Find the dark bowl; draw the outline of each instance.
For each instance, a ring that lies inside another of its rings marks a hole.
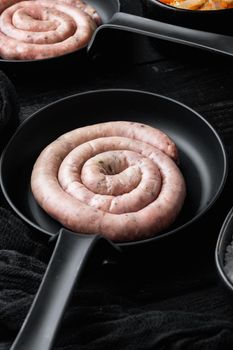
[[[211,10],[189,10],[177,8],[176,7],[165,4],[158,0],[141,0],[144,6],[145,14],[147,17],[167,23],[178,25],[184,27],[222,34],[231,35],[233,34],[233,28],[231,24],[233,16],[233,9]]]
[[[231,249],[231,244],[233,241],[233,207],[229,212],[222,226],[217,242],[215,252],[215,259],[218,272],[221,279],[226,287],[233,293],[233,244]],[[229,261],[232,260],[232,266],[229,266]],[[231,278],[229,275],[230,272]]]

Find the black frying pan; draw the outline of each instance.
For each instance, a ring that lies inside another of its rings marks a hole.
[[[200,218],[213,205],[223,188],[227,173],[227,162],[223,144],[214,129],[198,114],[186,106],[167,98],[147,92],[128,90],[100,90],[78,94],[58,101],[40,110],[24,122],[12,138],[3,153],[1,158],[0,171],[1,187],[8,202],[15,212],[32,227],[35,228],[35,232],[45,237],[54,237],[60,232],[55,249],[45,276],[28,316],[16,340],[12,349],[32,350],[45,350],[51,348],[59,324],[75,283],[93,247],[101,241],[101,237],[89,235],[78,235],[62,228],[60,224],[52,219],[38,207],[31,193],[30,186],[30,178],[33,164],[43,148],[60,135],[75,128],[90,124],[112,120],[129,120],[141,122],[160,128],[173,138],[180,150],[180,164],[187,186],[187,198],[180,216],[169,230],[149,239],[139,241],[115,244],[108,242],[114,247],[127,251],[142,247],[150,247],[159,240],[175,235],[186,230],[188,235],[190,226]]]
[[[233,34],[231,23],[232,23],[233,9],[231,8],[226,9],[210,10],[196,10],[184,9],[167,4],[162,1],[158,0],[141,0],[145,7],[145,12],[149,18],[185,27],[201,30],[217,33],[229,35]],[[221,26],[218,24],[221,23]]]
[[[143,17],[133,15],[120,12],[120,5],[119,0],[87,0],[86,2],[91,4],[97,10],[101,17],[103,24],[97,28],[87,48],[88,53],[94,57],[96,49],[95,46],[100,44],[102,40],[102,34],[108,31],[118,30],[131,32],[150,36],[159,39],[199,48],[212,52],[219,53],[229,56],[233,56],[233,50],[232,37],[188,28],[182,27],[148,19]],[[64,55],[59,57],[42,60],[25,61],[9,60],[0,59],[0,64],[7,67],[17,64],[22,70],[23,64],[25,69],[31,64],[33,65],[43,62],[52,62],[51,66],[56,62],[63,61],[64,58],[74,57],[77,63],[77,56],[83,56],[84,50],[82,49],[72,54]]]

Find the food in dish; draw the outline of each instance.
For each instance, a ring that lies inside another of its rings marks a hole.
[[[223,1],[217,0],[159,0],[162,2],[168,5],[183,9],[196,10],[218,10],[222,9],[233,8],[233,0],[221,0]]]
[[[100,234],[114,241],[130,241],[148,238],[164,230],[174,222],[183,205],[186,193],[185,181],[178,166],[178,151],[176,145],[165,133],[160,130],[141,123],[122,121],[115,121],[91,125],[76,129],[62,135],[43,150],[36,161],[32,172],[31,181],[32,192],[39,205],[51,216],[67,228],[77,232],[96,234]]]
[[[24,1],[16,0],[1,0],[0,7],[0,56],[4,59],[25,60],[42,59],[59,56],[78,50],[87,45],[90,40],[95,29],[102,22],[95,9],[79,0],[28,0]]]

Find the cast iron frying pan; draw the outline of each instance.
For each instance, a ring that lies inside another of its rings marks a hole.
[[[105,239],[92,235],[80,235],[66,230],[57,222],[53,220],[38,207],[31,193],[30,186],[30,178],[33,164],[43,148],[60,135],[72,129],[86,125],[113,120],[125,120],[141,122],[157,127],[166,132],[177,144],[180,154],[180,167],[185,179],[187,187],[187,197],[182,211],[179,217],[170,229],[149,239],[133,242],[115,244],[108,242],[111,246],[124,251],[151,246],[161,239],[167,239],[171,236],[176,235],[185,230],[188,235],[190,226],[204,215],[215,202],[223,188],[227,173],[227,163],[225,151],[222,142],[213,128],[198,114],[186,106],[167,98],[147,92],[131,90],[100,90],[83,93],[59,100],[40,110],[25,121],[13,136],[2,155],[0,168],[1,182],[1,187],[8,202],[15,212],[34,229],[35,233],[43,237],[48,238],[55,236],[60,232],[55,249],[45,276],[31,310],[14,344],[12,349],[25,349],[42,350],[51,349],[60,322],[72,290],[87,259],[93,247]]]
[[[190,46],[216,53],[224,54],[231,57],[233,53],[232,37],[230,36],[212,33],[169,24],[150,19],[121,12],[119,0],[87,0],[86,2],[91,4],[97,10],[101,17],[103,23],[95,31],[90,42],[87,47],[87,51],[91,56],[95,56],[96,47],[102,42],[102,34],[106,32],[106,30],[122,30],[140,34],[163,40]],[[24,63],[28,67],[29,63],[35,64],[52,61],[53,65],[57,61],[63,61],[63,59],[73,56],[77,60],[78,56],[83,56],[84,49],[82,49],[70,54],[58,57],[40,60],[8,60],[0,59],[0,64],[7,66],[11,66],[17,64],[20,68]]]

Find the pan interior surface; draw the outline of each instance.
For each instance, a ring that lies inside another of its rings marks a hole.
[[[184,176],[187,188],[187,196],[181,213],[170,229],[152,238],[153,240],[159,237],[166,236],[190,224],[204,213],[216,200],[224,185],[226,174],[226,158],[224,148],[214,129],[199,115],[189,108],[168,98],[147,92],[131,90],[122,90],[104,90],[92,91],[68,97],[58,101],[38,111],[24,122],[12,138],[2,155],[1,164],[1,185],[8,202],[19,215],[30,224],[46,235],[53,235],[61,228],[60,224],[52,219],[36,204],[30,189],[30,178],[33,165],[40,152],[51,142],[59,136],[66,132],[79,127],[112,120],[123,120],[141,122],[163,130],[174,140],[178,147],[180,156],[180,168]]]
[[[120,4],[119,0],[110,0],[106,1],[102,0],[88,0],[84,2],[86,2],[95,8],[99,15],[100,15],[103,24],[107,23],[110,21],[114,14],[120,11]]]

